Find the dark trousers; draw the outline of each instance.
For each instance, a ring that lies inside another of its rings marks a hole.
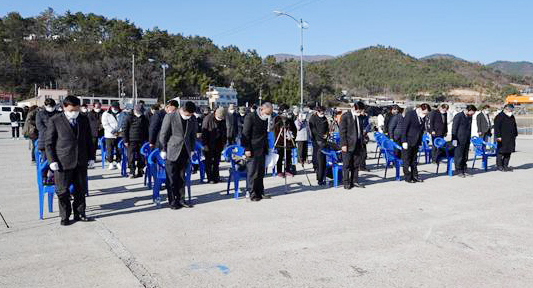
[[[95,160],[96,158],[96,152],[98,148],[98,142],[99,138],[97,137],[92,137],[93,148],[92,155],[94,158]],[[104,159],[101,160],[104,161]]]
[[[87,191],[87,166],[79,166],[74,169],[54,172],[55,184],[55,191],[58,197],[59,213],[62,221],[63,220],[69,219],[73,209],[74,213],[74,216],[85,215],[86,203],[85,198]],[[74,186],[72,207],[70,200],[70,185]]]
[[[30,146],[31,152],[30,150],[31,158],[32,162],[35,162],[36,161],[35,156],[35,148],[34,141],[36,140],[30,139]]]
[[[221,150],[219,149],[212,148],[212,150],[210,146],[210,149],[204,153],[205,159],[205,173],[206,171],[208,181],[213,181],[217,182],[220,181],[219,170],[220,160],[221,154]]]
[[[286,151],[287,158],[285,162],[285,170],[283,170],[284,154],[284,149],[282,148],[277,148],[277,150],[279,157],[277,163],[277,171],[278,173],[287,172],[291,172],[292,168],[292,148],[289,148],[285,149]]]
[[[12,129],[12,137],[15,138],[15,137],[18,138],[20,137],[20,127],[11,127]]]
[[[468,141],[464,143],[459,142],[457,147],[455,148],[454,153],[454,160],[455,164],[456,172],[460,173],[464,173],[466,172],[468,157],[470,142],[471,141]]]
[[[432,141],[432,145],[431,158],[433,162],[436,162],[440,152],[439,150],[434,144],[435,139],[439,137],[443,137],[443,135],[432,135],[431,137]]]
[[[500,168],[508,168],[511,155],[511,153],[498,153],[496,157],[497,167]]]
[[[363,153],[362,146],[358,146],[354,151],[343,152],[342,155],[343,166],[342,168],[343,178],[343,182],[345,186],[350,186],[354,183],[358,183],[359,171],[360,166],[363,159]]]
[[[317,150],[316,148],[317,153],[316,155],[317,167],[316,171],[318,184],[322,184],[325,180],[326,174],[326,155],[320,152],[321,148],[321,147],[317,145]]]
[[[407,149],[403,149],[402,151],[403,171],[405,180],[408,181],[415,180],[413,179],[418,178],[417,161],[418,146],[412,147],[409,146]]]
[[[316,141],[312,141],[312,159],[313,169],[316,171],[318,168],[318,160],[317,158],[320,152],[318,151],[319,149],[318,145]]]
[[[308,153],[308,145],[307,141],[298,141],[296,142],[297,146],[298,156],[298,161],[301,163],[305,163],[306,159],[307,161]]]
[[[360,169],[365,170],[366,170],[367,151],[367,145],[363,143],[362,146],[360,157],[359,165]]]
[[[121,161],[121,152],[118,146],[119,139],[117,138],[107,138],[105,139],[106,151],[106,158],[109,163],[111,163],[114,161],[118,162],[117,163]],[[112,156],[116,155],[115,156],[115,157]]]
[[[130,142],[127,148],[128,158],[127,157],[128,163],[128,165],[130,169],[130,173],[134,174],[136,167],[140,172],[144,168],[145,164],[143,155],[140,152],[141,147],[143,143],[139,141],[130,141]]]
[[[265,155],[255,155],[249,158],[248,157],[247,168],[247,181],[249,189],[251,189],[250,194],[250,198],[254,198],[261,199],[264,192],[264,186],[263,181],[265,173]]]
[[[183,147],[181,152],[177,160],[175,161],[166,160],[166,182],[168,197],[169,205],[176,207],[182,205],[184,199],[185,193],[185,177],[186,167],[189,162],[189,158],[187,150]]]

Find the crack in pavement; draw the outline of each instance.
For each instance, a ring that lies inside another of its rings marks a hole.
[[[101,236],[104,241],[109,247],[112,252],[119,258],[130,271],[139,281],[142,286],[149,288],[158,288],[160,287],[156,280],[146,268],[140,263],[137,260],[133,255],[122,243],[102,222],[98,221],[95,229],[97,233]]]

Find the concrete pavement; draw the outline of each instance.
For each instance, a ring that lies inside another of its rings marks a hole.
[[[0,287],[529,287],[533,285],[533,189],[532,185],[533,151],[533,138],[519,138],[517,146],[520,151],[512,155],[511,165],[517,168],[514,172],[481,171],[479,162],[473,178],[449,178],[442,173],[436,178],[434,164],[420,166],[425,183],[413,184],[393,181],[393,168],[384,180],[382,166],[376,168],[374,159],[369,160],[371,172],[362,174],[367,188],[347,191],[343,189],[309,187],[303,173],[289,179],[290,193],[284,194],[283,179],[268,177],[264,184],[273,198],[256,203],[226,196],[226,184],[198,184],[198,175],[193,175],[194,208],[177,210],[155,207],[151,201],[151,191],[143,187],[141,178],[133,180],[120,177],[119,171],[102,170],[101,166],[89,171],[90,196],[87,200],[89,216],[95,217],[96,221],[63,227],[59,225],[57,199],[54,199],[54,213],[45,213],[45,220],[38,220],[38,197],[35,178],[35,166],[31,166],[27,142],[8,139],[7,126],[0,126],[0,210],[11,227],[7,228],[0,222]],[[220,175],[227,177],[227,164]],[[309,173],[312,183],[316,184],[314,175]],[[495,163],[492,157],[489,161],[492,169]]]

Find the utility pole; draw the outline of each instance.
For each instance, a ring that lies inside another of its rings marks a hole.
[[[136,55],[132,54],[132,98],[134,99],[134,103],[136,106],[137,102],[136,92],[135,73],[135,56]]]
[[[259,95],[259,106],[263,105],[262,104],[262,88],[260,88]]]

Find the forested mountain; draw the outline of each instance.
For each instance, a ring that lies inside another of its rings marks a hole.
[[[487,65],[504,73],[512,75],[523,76],[533,76],[533,63],[525,61],[517,62],[501,61],[497,61]]]
[[[166,72],[167,97],[198,95],[204,93],[209,85],[228,86],[233,82],[238,92],[240,102],[256,102],[261,89],[263,99],[281,103],[295,104],[299,102],[299,61],[293,58],[279,63],[274,56],[260,57],[255,50],[241,51],[235,46],[219,47],[206,37],[172,34],[157,28],[142,30],[129,20],[109,19],[100,15],[68,12],[60,16],[49,9],[35,17],[22,18],[20,14],[13,12],[0,18],[0,92],[12,92],[25,99],[34,95],[34,85],[68,89],[72,95],[118,95],[118,79],[122,79],[126,95],[131,96],[132,54],[136,56],[135,75],[139,97],[162,97],[162,72],[159,64],[165,61],[170,67]],[[454,88],[482,88],[501,100],[510,83],[531,84],[531,77],[510,76],[490,67],[449,57],[431,57],[419,60],[397,49],[377,46],[358,50],[330,59],[305,63],[305,101],[316,101],[322,95],[331,100],[344,89],[355,95],[377,95],[383,93],[392,93],[403,96],[424,92],[445,94],[447,90]]]

